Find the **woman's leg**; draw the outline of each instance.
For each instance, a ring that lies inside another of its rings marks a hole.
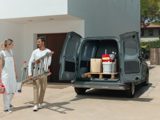
[[[10,99],[9,94],[3,94],[3,98],[4,106],[4,110],[9,110],[10,108]]]
[[[15,93],[11,93],[10,95],[9,93],[9,105],[11,108],[12,104],[12,101],[14,94]]]

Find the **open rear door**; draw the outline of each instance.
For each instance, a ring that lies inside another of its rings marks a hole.
[[[134,82],[140,80],[141,80],[141,68],[140,51],[140,44],[139,37],[137,32],[130,32],[128,33],[127,33],[120,35],[121,45],[121,50],[122,54],[121,61],[123,77],[124,82]]]
[[[66,37],[63,47],[60,57],[60,64],[59,79],[62,80],[73,80],[75,77],[76,68],[77,62],[77,58],[78,50],[81,40],[81,36],[74,32],[69,32]]]

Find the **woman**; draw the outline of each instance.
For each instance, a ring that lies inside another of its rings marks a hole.
[[[3,94],[4,107],[4,111],[7,112],[12,112],[11,109],[12,107],[11,102],[15,92],[16,92],[17,88],[16,74],[15,70],[15,66],[14,62],[12,49],[14,45],[13,46],[13,41],[12,39],[8,39],[4,41],[4,47],[0,54],[1,54],[1,62],[3,62],[2,67],[1,71],[0,69],[1,75],[0,75],[3,85],[4,83],[5,89],[5,94]]]

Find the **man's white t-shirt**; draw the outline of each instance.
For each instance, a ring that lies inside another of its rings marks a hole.
[[[32,66],[31,67],[32,63],[33,62],[37,60],[42,57],[48,53],[52,53],[50,52],[52,51],[46,48],[44,49],[46,50],[41,50],[38,48],[33,51],[29,61],[28,68],[28,76],[31,76],[32,74],[32,70],[31,68]],[[46,66],[49,67],[51,63],[51,58],[50,56],[49,59],[46,60],[48,61],[43,63],[48,65]],[[45,61],[45,60],[44,59],[44,61]]]

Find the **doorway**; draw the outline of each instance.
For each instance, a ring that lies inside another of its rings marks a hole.
[[[48,48],[52,51],[54,51],[54,54],[52,56],[52,60],[50,68],[52,74],[49,76],[48,81],[49,82],[55,82],[59,81],[59,68],[60,70],[59,60],[61,52],[66,36],[67,33],[52,33],[54,34],[50,33],[52,34],[37,34],[37,38],[38,37],[42,36],[45,37],[46,41],[46,43],[45,43],[47,48]]]

